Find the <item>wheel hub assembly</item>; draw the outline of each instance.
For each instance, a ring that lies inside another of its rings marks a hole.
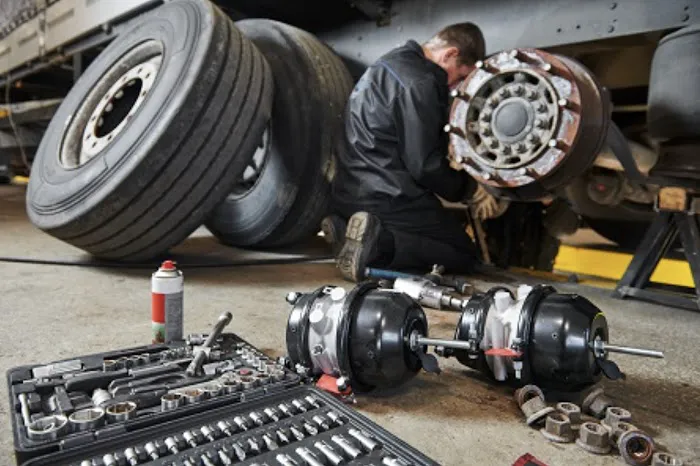
[[[452,92],[453,101],[449,123],[444,130],[450,133],[450,158],[480,182],[498,191],[500,195],[520,200],[533,200],[541,198],[579,174],[591,164],[603,146],[609,122],[609,99],[588,70],[575,60],[534,49],[519,49],[508,52],[502,52],[477,63],[477,69]]]

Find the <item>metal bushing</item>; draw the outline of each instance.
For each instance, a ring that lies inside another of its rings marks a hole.
[[[68,418],[73,430],[77,432],[92,430],[102,425],[105,420],[105,410],[99,407],[87,408],[73,412]]]
[[[525,385],[515,391],[514,399],[520,408],[527,401],[535,397],[539,398],[543,401],[545,401],[545,397],[541,389],[535,385]]]
[[[526,422],[529,426],[535,424],[542,420],[549,414],[555,411],[555,409],[546,405],[546,404],[540,397],[534,397],[524,402],[520,408],[526,418]]]
[[[68,420],[66,416],[62,415],[50,415],[32,421],[26,428],[27,435],[30,440],[39,441],[50,441],[58,439],[59,437],[67,432]]]
[[[161,411],[168,411],[176,409],[181,406],[184,405],[185,401],[184,396],[179,393],[173,392],[164,394],[161,398]]]
[[[186,404],[190,404],[200,402],[206,399],[206,395],[205,391],[200,388],[190,388],[192,389],[187,389],[177,392],[183,395],[184,399]]]
[[[624,421],[620,421],[612,428],[611,435],[611,440],[616,446],[621,435],[629,431],[640,430],[632,424]]]
[[[546,417],[545,426],[540,431],[547,440],[558,443],[568,443],[573,441],[574,435],[569,417],[560,412],[553,412]]]
[[[598,388],[591,391],[584,399],[581,405],[582,411],[600,419],[602,419],[606,414],[607,407],[613,406],[612,400],[605,395],[602,388]]]
[[[683,466],[683,461],[680,459],[668,453],[658,452],[653,454],[651,466]]]
[[[607,429],[597,423],[591,422],[584,422],[579,429],[579,436],[576,442],[577,445],[588,452],[596,454],[607,454],[611,449],[610,438]]]
[[[129,401],[124,401],[108,406],[105,410],[106,417],[109,422],[122,422],[135,417],[136,415],[137,407],[136,403]]]
[[[653,455],[655,446],[652,438],[644,432],[639,430],[630,430],[621,435],[617,443],[618,449],[623,460],[628,464],[634,466],[645,466],[649,464]]]
[[[632,417],[630,412],[622,408],[618,407],[607,407],[605,417],[601,421],[601,425],[608,429],[609,432],[612,432],[617,424],[621,421],[627,422],[631,421]]]
[[[578,424],[581,420],[581,410],[579,406],[573,403],[567,402],[560,402],[556,404],[556,410],[566,415],[570,420],[572,424]]]
[[[604,144],[609,122],[609,98],[590,72],[576,60],[535,49],[516,49],[495,54],[477,64],[477,68],[452,92],[453,102],[446,131],[450,133],[449,157],[479,182],[498,188],[509,190],[540,184],[546,189],[553,189],[577,175],[592,162]]]

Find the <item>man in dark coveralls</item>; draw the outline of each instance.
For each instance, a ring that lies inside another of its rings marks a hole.
[[[344,278],[353,281],[362,281],[367,266],[404,270],[423,270],[436,263],[443,265],[451,272],[469,272],[478,261],[474,244],[457,217],[443,207],[437,196],[452,202],[474,202],[475,198],[489,196],[466,172],[451,169],[447,158],[448,136],[443,129],[448,117],[449,91],[473,70],[476,62],[485,56],[484,38],[479,28],[470,22],[448,26],[423,45],[411,40],[386,54],[366,70],[350,96],[345,115],[346,150],[338,154],[338,167],[333,183],[333,214],[322,221],[322,228],[327,241],[334,245],[338,267]]]

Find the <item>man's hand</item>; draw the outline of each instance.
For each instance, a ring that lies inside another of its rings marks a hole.
[[[510,201],[506,199],[499,199],[491,194],[479,183],[473,195],[468,199],[463,200],[470,208],[473,215],[480,220],[484,220],[497,217],[503,214],[508,208]]]

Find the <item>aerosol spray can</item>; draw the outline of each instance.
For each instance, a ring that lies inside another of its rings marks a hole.
[[[183,307],[184,277],[182,271],[178,270],[173,261],[165,260],[158,270],[152,274],[152,327],[153,343],[168,343],[183,339]]]

